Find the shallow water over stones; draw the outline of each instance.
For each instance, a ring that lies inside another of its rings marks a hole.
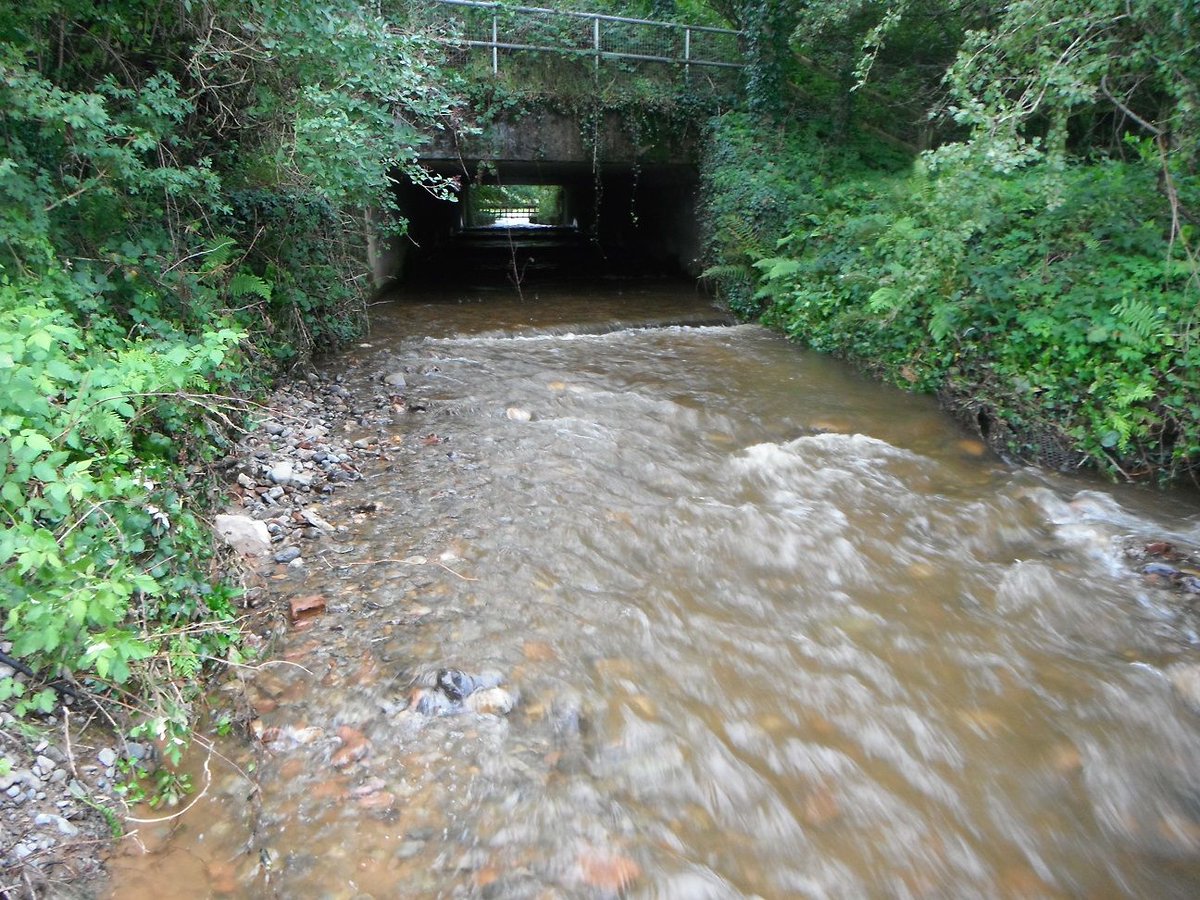
[[[1200,505],[1191,497],[1120,488],[1010,466],[989,456],[927,401],[884,388],[753,326],[686,325],[718,318],[693,292],[664,287],[512,300],[414,297],[376,307],[372,336],[326,368],[352,392],[378,392],[382,403],[350,436],[379,448],[380,457],[319,512],[342,532],[306,549],[304,568],[276,566],[284,597],[321,596],[325,606],[286,635],[279,662],[245,677],[258,739],[220,747],[252,780],[213,758],[208,794],[180,820],[142,832],[151,854],[126,853],[115,861],[113,896],[444,897],[1190,897],[1200,891],[1200,720],[1168,673],[1200,661],[1187,595],[1146,568],[1146,545],[1200,545]]]

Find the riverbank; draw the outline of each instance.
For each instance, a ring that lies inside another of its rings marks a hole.
[[[393,372],[372,391],[355,393],[311,369],[281,382],[255,409],[252,427],[218,465],[228,501],[213,521],[213,543],[228,545],[222,581],[241,585],[237,605],[247,666],[269,659],[279,636],[299,618],[319,614],[323,605],[302,596],[305,572],[317,556],[335,546],[346,529],[328,522],[328,507],[345,485],[361,480],[364,472],[388,461],[388,449],[374,437],[379,425],[421,411],[420,398],[406,399],[403,374]],[[11,701],[0,702],[0,756],[7,764],[0,776],[0,863],[5,871],[0,895],[21,898],[91,896],[104,885],[104,858],[117,847],[136,844],[192,801],[192,794],[179,791],[170,804],[154,808],[141,801],[154,798],[161,745],[122,736],[98,703],[111,702],[107,697],[76,699],[71,682],[62,682],[59,703],[49,715],[15,718]],[[192,713],[220,729],[247,728],[254,716],[242,697],[217,694]],[[203,754],[213,735],[198,734],[189,758]],[[0,675],[30,684],[28,675],[4,665]],[[144,778],[134,777],[139,767],[149,774]]]
[[[1187,235],[1173,237],[1178,210],[1189,208],[1200,182],[1178,173],[1171,192],[1162,190],[1157,157],[1033,161],[999,168],[966,145],[949,145],[916,160],[876,141],[832,142],[819,119],[784,128],[732,113],[717,121],[705,171],[711,277],[719,283],[738,315],[759,320],[804,346],[842,356],[893,385],[938,396],[950,412],[1003,456],[1064,471],[1095,469],[1122,480],[1192,479],[1200,460],[1200,341],[1194,314],[1200,281]]]

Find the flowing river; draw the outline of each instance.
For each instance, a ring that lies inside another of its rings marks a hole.
[[[1146,578],[1125,550],[1156,542],[1200,546],[1200,502],[1191,494],[1122,487],[1010,465],[990,455],[926,399],[889,389],[755,326],[728,326],[693,289],[666,284],[515,296],[412,297],[374,307],[372,335],[324,369],[352,392],[378,392],[389,373],[402,373],[410,409],[361,431],[390,449],[390,461],[340,491],[323,516],[350,529],[312,558],[303,577],[281,568],[280,587],[325,594],[327,611],[283,638],[279,663],[246,677],[262,741],[226,740],[220,751],[252,774],[248,779],[213,757],[206,794],[183,818],[141,832],[148,855],[130,847],[113,861],[112,897],[787,898],[1194,897],[1200,895],[1200,719],[1172,688],[1167,667],[1200,660],[1188,596]],[[481,680],[488,704],[461,702],[434,683],[445,669]]]

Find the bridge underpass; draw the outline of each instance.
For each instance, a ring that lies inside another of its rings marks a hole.
[[[698,172],[692,163],[635,168],[629,165],[606,166],[597,178],[592,171],[568,164],[504,165],[490,184],[556,186],[561,194],[557,217],[525,226],[512,222],[491,225],[470,221],[472,184],[465,185],[456,202],[438,200],[422,188],[407,182],[398,188],[398,206],[409,222],[408,236],[396,240],[388,256],[381,259],[384,277],[409,281],[460,275],[473,278],[498,269],[533,278],[696,274],[700,238],[696,212]]]
[[[439,199],[403,178],[394,190],[398,209],[408,222],[408,234],[376,249],[374,260],[376,283],[460,280],[487,282],[506,279],[532,283],[545,279],[693,275],[699,274],[700,234],[697,213],[701,143],[696,123],[655,122],[653,115],[639,115],[639,127],[631,128],[612,110],[591,122],[553,108],[545,99],[496,118],[480,133],[464,136],[439,131],[422,151],[421,163],[436,174],[458,178],[463,186],[454,202]],[[466,0],[440,0],[424,7],[467,16],[447,40],[462,63],[483,61],[482,78],[537,55],[552,54],[589,71],[599,81],[608,67],[621,67],[618,77],[654,68],[693,93],[715,83],[708,72],[735,79],[740,68],[735,31],[526,7],[505,7]],[[554,214],[527,225],[511,221],[491,223],[472,220],[472,193],[496,184],[509,188],[528,185],[556,186],[559,198]],[[576,46],[564,45],[564,20],[582,35]]]

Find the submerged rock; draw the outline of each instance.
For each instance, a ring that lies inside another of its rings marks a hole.
[[[1179,699],[1190,709],[1200,715],[1200,664],[1194,663],[1177,663],[1168,667],[1165,673]]]
[[[475,691],[477,687],[475,680],[469,675],[459,670],[453,669],[443,669],[438,672],[437,679],[437,687],[452,701],[460,701]]]
[[[438,670],[432,686],[417,687],[410,695],[407,709],[421,715],[430,716],[456,715],[469,710],[480,714],[499,716],[508,714],[516,703],[510,692],[500,687],[503,677],[499,672],[487,670],[473,675],[458,669],[445,668]]]
[[[472,711],[482,715],[504,716],[511,712],[515,704],[513,696],[503,688],[493,687],[477,691],[469,696],[466,701],[466,706]]]

